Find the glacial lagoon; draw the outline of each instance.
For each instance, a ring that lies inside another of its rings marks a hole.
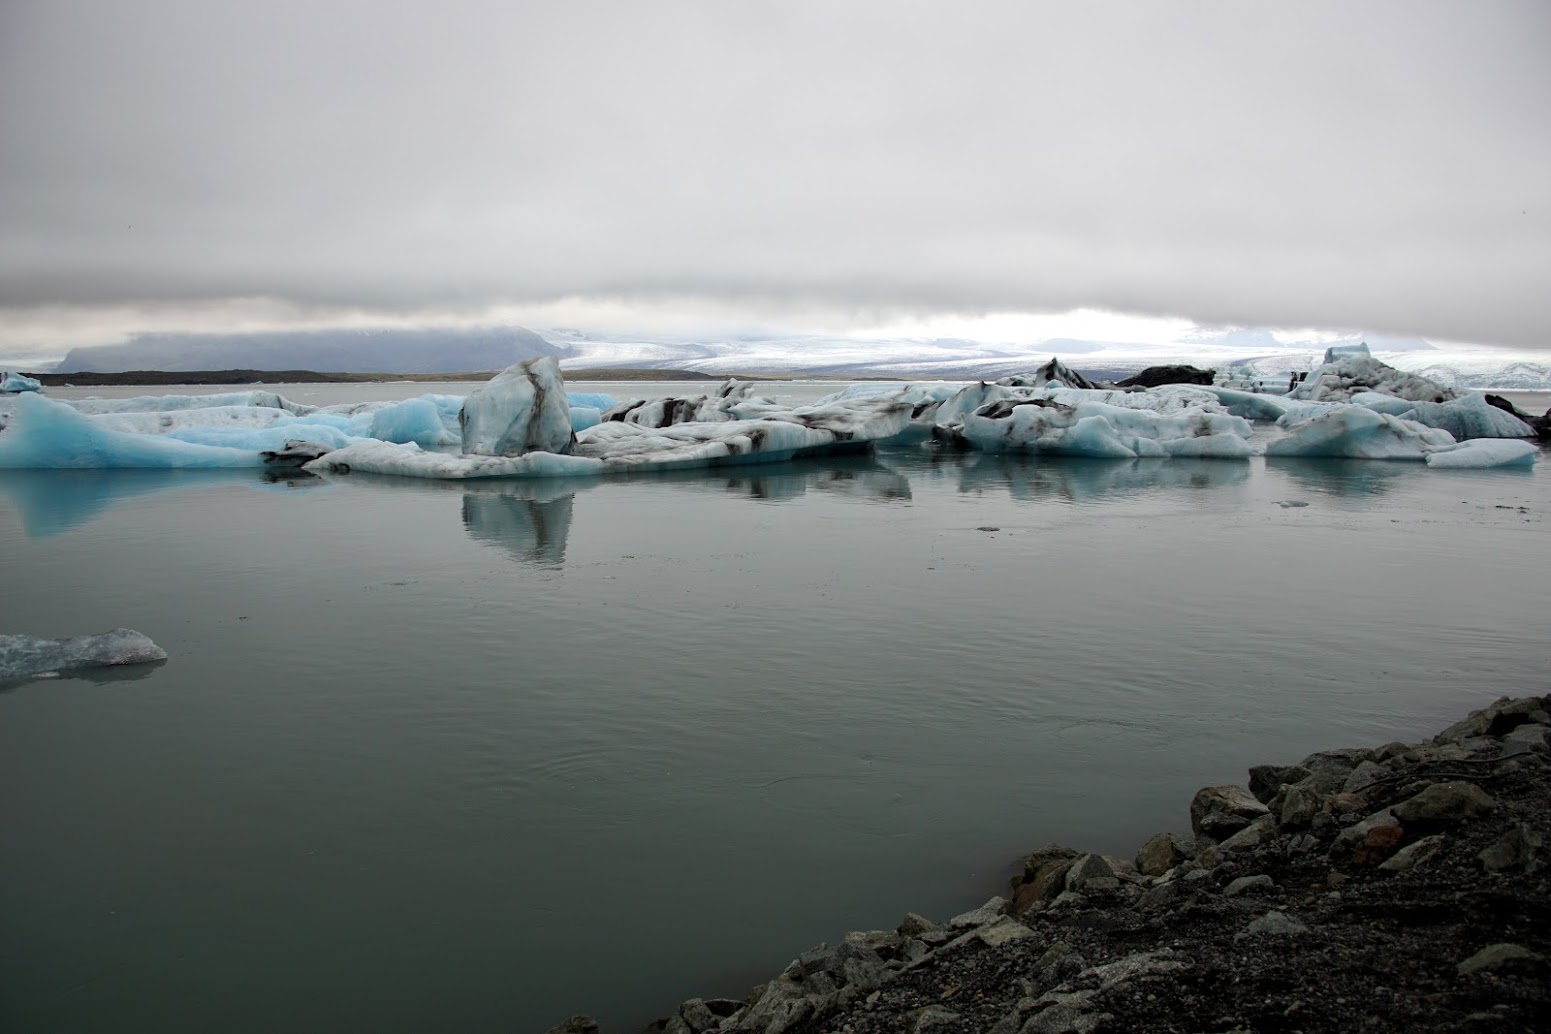
[[[740,995],[816,940],[895,923],[907,908],[943,918],[997,893],[1019,854],[1051,840],[1127,855],[1156,830],[1189,825],[1178,804],[1203,784],[1242,781],[1244,767],[1331,746],[1422,736],[1495,695],[1544,691],[1551,669],[1544,608],[1551,577],[1548,467],[1438,471],[1412,463],[1317,460],[1059,460],[954,452],[919,444],[851,457],[615,479],[437,482],[369,476],[265,478],[260,472],[0,471],[0,630],[60,636],[133,626],[168,650],[164,665],[21,684],[0,692],[0,785],[8,833],[0,853],[0,1026],[9,1031],[542,1030],[573,1012],[592,1012],[610,1032],[632,1032],[689,995]],[[467,385],[274,386],[310,405],[469,390]],[[623,397],[703,391],[706,385],[577,385]],[[834,385],[779,384],[760,387],[779,400],[814,401]]]

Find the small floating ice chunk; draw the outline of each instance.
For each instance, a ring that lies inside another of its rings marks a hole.
[[[167,660],[167,653],[146,636],[134,630],[119,628],[107,633],[56,640],[26,635],[0,635],[0,682],[13,681],[51,673],[107,666],[145,663]]]
[[[1536,460],[1539,449],[1534,443],[1520,440],[1479,438],[1467,441],[1449,449],[1429,454],[1425,459],[1429,467],[1462,469],[1519,466],[1530,467]]]
[[[1429,454],[1455,446],[1454,438],[1447,432],[1385,414],[1360,406],[1338,406],[1293,425],[1288,436],[1268,443],[1265,449],[1267,457],[1325,457],[1421,461]]]
[[[471,393],[464,402],[460,416],[461,440],[464,453],[487,456],[515,457],[534,451],[561,454],[569,453],[574,443],[569,403],[564,389],[558,362],[552,357],[543,357],[514,364]]]
[[[0,393],[41,392],[42,384],[37,380],[12,371],[0,371]]]

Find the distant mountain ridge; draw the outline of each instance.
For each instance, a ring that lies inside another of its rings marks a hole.
[[[321,373],[448,374],[499,370],[525,359],[553,355],[568,370],[662,370],[714,376],[881,378],[957,381],[987,379],[1026,373],[1056,356],[1090,378],[1114,381],[1151,366],[1179,364],[1281,377],[1318,366],[1326,346],[1368,342],[1375,356],[1401,369],[1464,389],[1551,390],[1551,363],[1538,362],[1539,356],[1439,348],[1423,340],[1369,336],[1330,341],[1282,341],[1265,331],[1237,331],[1169,344],[1061,339],[1014,343],[942,338],[863,339],[836,335],[735,334],[723,337],[622,332],[590,333],[569,327],[537,332],[511,325],[501,327],[306,331],[218,334],[141,334],[122,344],[73,349],[53,370],[58,374],[85,372],[108,374],[147,370],[178,372],[242,369],[260,371],[310,370]]]
[[[93,372],[118,373],[137,370],[186,371],[221,369],[290,370],[349,373],[455,373],[499,370],[523,360],[545,356],[565,358],[573,352],[519,326],[488,328],[453,328],[297,331],[220,334],[178,333],[139,334],[123,344],[73,348],[54,369],[55,373]]]

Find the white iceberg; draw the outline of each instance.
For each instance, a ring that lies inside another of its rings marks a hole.
[[[0,371],[0,394],[7,394],[27,392],[40,392],[42,387],[39,381],[16,372],[8,371]]]
[[[167,653],[146,636],[130,629],[120,628],[107,633],[56,640],[26,635],[0,635],[0,682],[8,682],[51,674],[98,667],[146,663],[167,660]]]
[[[461,443],[465,454],[501,457],[518,457],[533,451],[561,454],[570,453],[574,440],[569,403],[563,388],[558,362],[552,357],[542,357],[513,365],[470,394],[464,402],[460,415]]]
[[[1345,402],[1362,392],[1376,392],[1416,402],[1445,402],[1458,396],[1455,391],[1426,378],[1397,369],[1373,358],[1364,347],[1360,352],[1345,354],[1331,354],[1338,350],[1327,351],[1327,362],[1310,372],[1289,394],[1293,398],[1312,401]]]

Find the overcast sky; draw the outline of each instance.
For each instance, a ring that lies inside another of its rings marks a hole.
[[[1472,2],[1203,3],[615,2],[0,0],[0,355],[29,353],[90,326],[199,325],[261,310],[291,321],[466,318],[544,303],[584,323],[589,313],[747,314],[749,322],[862,326],[942,313],[1059,312],[1082,307],[1224,325],[1355,328],[1534,349],[1551,346],[1551,4]]]

